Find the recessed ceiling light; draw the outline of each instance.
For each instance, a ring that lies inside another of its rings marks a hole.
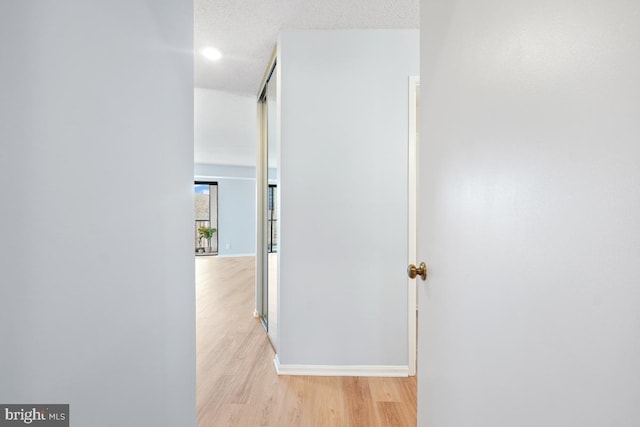
[[[212,61],[216,61],[222,58],[222,53],[217,49],[213,47],[206,47],[201,52],[204,57]]]

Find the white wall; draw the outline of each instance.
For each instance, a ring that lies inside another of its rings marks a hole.
[[[118,2],[60,0],[55,2],[9,0],[0,4],[0,94],[0,197],[2,204],[0,259],[0,403],[70,403],[72,425],[100,427],[117,426],[195,426],[195,356],[194,269],[192,252],[193,190],[193,12],[191,2],[138,0]]]
[[[408,77],[419,73],[418,30],[357,30],[353,31],[287,31],[280,36],[280,53],[282,126],[281,131],[281,235],[279,307],[279,360],[284,365],[360,365],[407,366],[407,297],[406,286],[407,210]]]
[[[420,332],[418,408],[420,426],[441,427],[552,427],[640,426],[640,119],[640,11],[637,0],[529,0],[439,1],[426,0],[421,3],[422,19],[421,53],[423,210],[421,216],[425,260],[432,268],[432,277],[420,285]]]
[[[237,178],[240,179],[251,179],[255,180],[256,176],[255,166],[238,166],[228,165],[206,164],[200,164],[196,163],[194,166],[194,175],[196,180],[201,179]]]
[[[195,148],[194,159],[195,163],[222,165],[255,166],[256,162],[257,130],[257,102],[256,97],[244,96],[202,88],[195,88],[195,133]]]
[[[256,255],[256,190],[255,167],[240,166],[195,164],[195,179],[216,181],[218,185],[218,247],[220,256]]]
[[[196,179],[208,179],[217,181],[219,190],[218,205],[218,233],[219,255],[224,256],[255,254],[256,238],[256,206],[255,171],[257,138],[257,97],[242,96],[225,92],[199,88],[195,88],[195,151],[194,155]]]
[[[242,255],[256,255],[256,180],[229,179],[223,178],[218,180],[219,196],[218,201],[219,223],[219,255],[223,256]]]

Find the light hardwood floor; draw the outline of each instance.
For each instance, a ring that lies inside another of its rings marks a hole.
[[[253,317],[255,261],[253,257],[228,258],[212,257],[196,257],[197,363],[197,416],[200,427],[238,426],[305,427],[327,426],[336,427],[412,427],[416,425],[416,378],[313,377],[276,376],[273,363],[274,352],[259,321]]]

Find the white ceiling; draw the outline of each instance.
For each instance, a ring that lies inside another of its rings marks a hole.
[[[256,95],[260,83],[276,42],[277,35],[281,30],[304,29],[419,28],[419,0],[210,0],[194,0],[195,14],[195,71],[195,87],[214,89],[244,95]],[[224,56],[219,62],[209,62],[198,53],[206,45],[212,45],[220,49]]]

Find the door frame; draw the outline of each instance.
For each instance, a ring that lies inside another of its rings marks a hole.
[[[417,201],[418,183],[417,179],[418,157],[418,92],[420,85],[420,76],[410,76],[408,87],[409,110],[408,131],[408,238],[408,256],[407,265],[416,263],[417,259]],[[407,278],[408,310],[408,364],[409,376],[415,376],[417,368],[417,322],[418,312],[417,289],[417,280]]]

